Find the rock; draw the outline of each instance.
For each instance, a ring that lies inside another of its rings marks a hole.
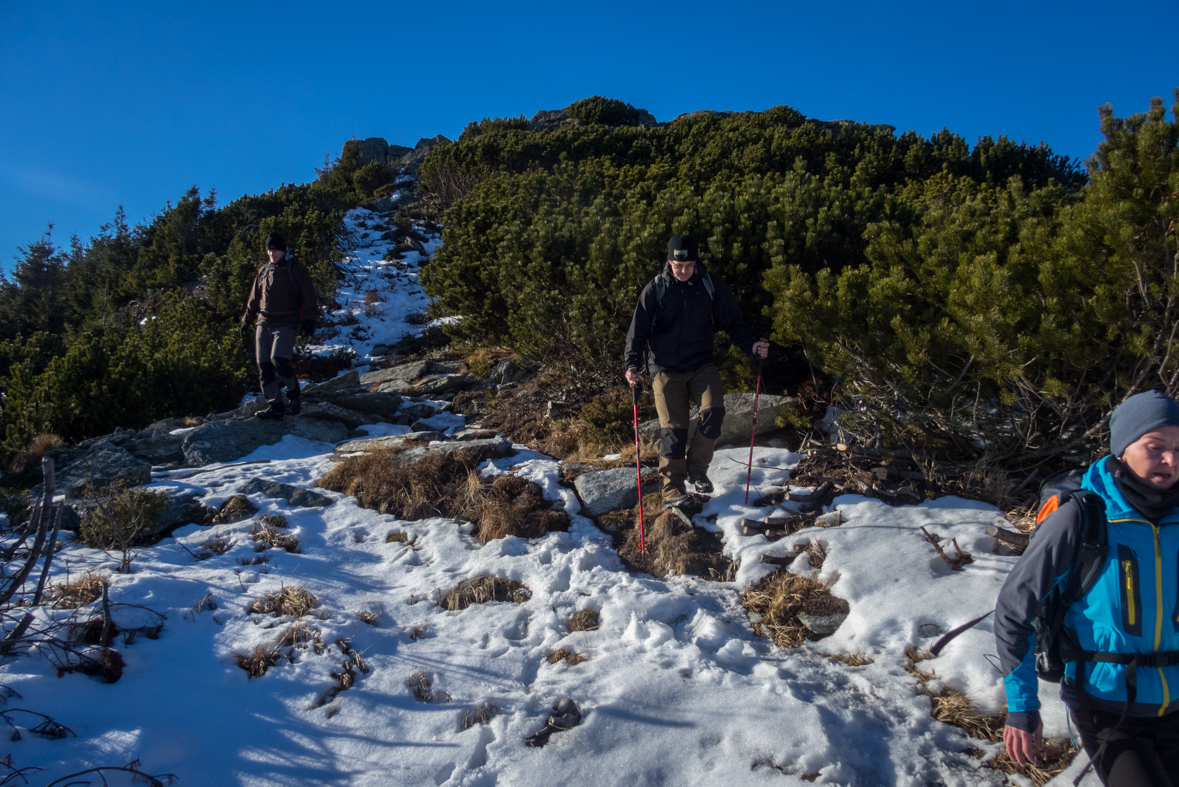
[[[441,135],[437,135],[432,138],[422,138],[413,149],[399,158],[394,164],[403,168],[411,175],[416,175],[418,169],[431,150],[438,145],[451,142],[447,138]]]
[[[279,442],[285,434],[291,434],[319,442],[337,443],[347,438],[348,430],[341,422],[295,417],[278,422],[250,418],[208,423],[185,435],[182,444],[186,464],[196,467],[238,459],[263,446]]]
[[[123,481],[130,487],[149,483],[151,479],[151,465],[120,448],[112,447],[106,450],[94,450],[77,459],[64,469],[55,473],[55,493],[64,495],[69,499],[80,497],[84,488],[92,484],[97,487],[107,486],[117,481]],[[31,491],[35,499],[41,494],[42,484],[37,484]]]
[[[184,457],[182,446],[185,434],[173,435],[166,431],[161,430],[144,437],[144,433],[140,433],[140,438],[132,445],[128,443],[128,450],[133,455],[153,465],[160,465],[182,461]]]
[[[301,416],[307,418],[338,421],[350,429],[354,429],[362,425],[372,423],[374,419],[369,415],[350,410],[329,402],[310,402],[303,406]]]
[[[505,438],[493,438],[489,439],[441,443],[423,447],[411,448],[393,457],[395,463],[403,466],[413,464],[430,456],[445,455],[451,456],[457,460],[476,465],[488,459],[503,457],[513,453],[512,442]]]
[[[376,389],[377,393],[395,393],[400,394],[413,392],[414,388],[413,384],[406,380],[397,379],[378,385]]]
[[[446,440],[446,436],[442,432],[434,431],[421,431],[398,435],[394,435],[375,438],[365,438],[347,441],[336,446],[335,453],[370,452],[400,447],[411,441],[418,441],[429,442]]]
[[[440,412],[430,417],[421,419],[410,426],[414,432],[431,431],[444,431],[451,428],[465,428],[466,424],[466,420],[463,416],[448,412]]]
[[[314,400],[318,401],[331,399],[334,395],[346,392],[361,387],[359,371],[353,370],[326,382],[316,384],[312,383],[304,386],[301,392],[304,401]]]
[[[430,371],[431,374],[462,374],[464,365],[461,361],[436,361],[431,364]]]
[[[399,394],[391,393],[358,392],[340,396],[334,396],[331,401],[336,405],[354,411],[379,417],[381,421],[393,422],[401,406],[402,398]]]
[[[431,361],[417,361],[370,372],[358,378],[360,385],[367,386],[384,383],[395,380],[403,380],[407,381],[423,377],[430,373]]]
[[[436,412],[434,406],[427,404],[404,405],[399,411],[394,422],[395,424],[410,426],[423,419],[431,417]]]
[[[271,481],[256,477],[239,487],[238,491],[243,494],[249,494],[260,493],[268,497],[285,500],[291,505],[297,507],[326,507],[332,505],[333,500],[319,493],[286,484]]]
[[[574,480],[573,484],[587,514],[596,518],[610,511],[636,506],[638,499],[635,470],[631,468],[616,468],[618,469],[583,473]]]
[[[495,364],[484,383],[499,385],[515,381],[517,375],[522,373],[512,359],[504,359]]]
[[[388,144],[386,140],[382,138],[368,138],[359,142],[360,153],[363,164],[368,164],[375,161],[383,165],[387,163]]]
[[[724,398],[726,411],[717,445],[748,445],[753,425],[753,412],[754,394],[748,393],[726,394]],[[762,394],[758,401],[757,435],[761,436],[778,431],[779,427],[775,423],[781,407],[787,403],[787,397]],[[651,439],[658,439],[660,428],[657,418],[641,423],[640,428],[642,435]],[[698,422],[698,410],[693,406],[689,426],[689,435],[693,434]]]
[[[445,375],[443,376],[429,379],[417,385],[414,390],[416,395],[438,395],[470,389],[479,383],[477,379],[467,375]]]
[[[186,495],[169,498],[164,512],[156,524],[145,531],[144,536],[169,535],[174,530],[189,524],[207,525],[211,523],[217,512],[202,505],[195,495],[191,493]]]
[[[849,613],[836,613],[825,615],[810,614],[801,611],[796,614],[799,622],[816,634],[824,636],[835,633],[847,617]]]

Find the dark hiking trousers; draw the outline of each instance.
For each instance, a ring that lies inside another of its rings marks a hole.
[[[684,493],[686,478],[705,475],[712,458],[724,415],[724,396],[718,365],[707,364],[693,372],[677,373],[662,371],[654,374],[652,386],[661,429],[660,468],[665,493],[674,490]],[[700,420],[689,445],[690,404],[700,405]]]
[[[1103,784],[1109,787],[1179,787],[1179,712],[1160,717],[1128,717],[1118,724],[1120,714],[1074,708],[1071,714],[1081,738],[1082,744]]]
[[[280,401],[280,385],[286,388],[288,398],[298,398],[299,388],[292,361],[298,327],[291,325],[274,325],[267,323],[258,323],[256,330],[256,358],[259,369],[262,391],[266,400],[272,404]]]

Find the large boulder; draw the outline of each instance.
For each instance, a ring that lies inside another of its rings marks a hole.
[[[638,504],[638,495],[635,470],[630,467],[584,473],[576,478],[573,483],[586,514],[595,518],[613,510],[632,507]]]
[[[213,518],[217,514],[216,510],[205,507],[197,497],[195,492],[183,495],[169,498],[164,512],[156,523],[155,522],[143,536],[168,535],[177,528],[191,524],[206,525],[211,523]]]
[[[381,437],[351,440],[337,445],[335,449],[336,453],[372,452],[399,448],[411,442],[429,442],[445,440],[445,436],[442,432],[434,431],[426,431],[424,432],[413,432],[402,435],[393,435]]]
[[[354,370],[322,383],[315,384],[311,383],[303,387],[301,394],[305,401],[320,401],[331,400],[334,396],[360,388],[360,376],[358,371]]]
[[[724,395],[726,413],[722,425],[721,433],[717,442],[717,446],[748,444],[753,427],[754,393],[736,393]],[[779,430],[776,421],[780,410],[788,401],[787,397],[761,394],[758,401],[757,424],[757,433],[759,437]],[[641,424],[640,430],[643,435],[651,439],[658,439],[660,430],[658,419],[654,419]],[[689,435],[694,434],[698,421],[698,408],[692,407],[689,428]]]
[[[260,493],[267,497],[281,499],[296,507],[326,507],[332,505],[333,500],[319,493],[310,490],[268,480],[256,477],[239,487],[238,491],[243,494],[249,494]]]
[[[414,389],[415,395],[432,396],[464,390],[474,387],[479,382],[476,378],[465,375],[447,375],[427,379],[419,384]]]
[[[370,414],[362,413],[339,406],[330,402],[310,402],[302,407],[301,417],[316,419],[338,421],[350,429],[354,429],[362,425],[373,423],[374,419]]]
[[[94,450],[74,460],[69,466],[55,474],[55,493],[64,495],[69,499],[81,497],[84,487],[91,485],[98,487],[108,486],[118,481],[124,482],[131,487],[149,483],[151,479],[151,464],[133,456],[123,449],[104,443],[101,450]],[[40,496],[43,486],[39,484],[32,489],[33,497]]]
[[[445,455],[450,456],[460,461],[476,465],[486,460],[508,456],[513,452],[511,441],[505,438],[499,437],[488,439],[441,443],[423,447],[412,448],[394,456],[392,461],[401,466],[411,465],[432,456]]]
[[[356,392],[331,398],[332,404],[357,412],[379,417],[383,421],[391,422],[401,407],[402,399],[400,395],[395,393],[382,393]]]
[[[195,467],[231,461],[242,457],[265,445],[271,445],[280,441],[284,435],[290,434],[318,442],[337,443],[347,438],[348,428],[340,422],[296,417],[277,422],[250,418],[205,424],[185,435],[182,448],[187,465]]]
[[[124,444],[128,451],[133,455],[153,465],[162,465],[184,461],[182,445],[186,433],[174,435],[168,430],[160,430],[155,432],[141,432],[139,438],[133,442]]]
[[[416,361],[382,369],[376,370],[359,377],[359,383],[364,386],[376,385],[396,380],[403,380],[407,381],[423,377],[430,373],[432,363],[428,361]]]

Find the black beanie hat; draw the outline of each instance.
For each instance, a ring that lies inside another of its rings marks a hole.
[[[287,251],[287,246],[285,240],[281,234],[277,232],[271,232],[266,239],[266,248],[269,250],[278,250]]]
[[[678,262],[699,261],[697,240],[692,236],[686,235],[673,235],[669,241],[668,246],[667,259]]]
[[[1111,455],[1120,458],[1128,447],[1146,433],[1164,426],[1179,426],[1179,403],[1161,391],[1148,391],[1130,397],[1115,409],[1110,418],[1111,444]]]

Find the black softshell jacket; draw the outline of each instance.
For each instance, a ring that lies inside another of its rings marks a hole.
[[[724,330],[736,346],[751,357],[754,340],[744,324],[736,298],[728,287],[715,276],[710,277],[716,296],[710,296],[702,280],[705,270],[699,262],[692,277],[686,283],[676,280],[668,266],[641,291],[627,337],[624,368],[642,369],[644,353],[651,375],[663,371],[678,373],[692,372],[715,361],[713,346],[715,330]],[[661,277],[667,285],[662,304],[657,307],[657,283]]]

